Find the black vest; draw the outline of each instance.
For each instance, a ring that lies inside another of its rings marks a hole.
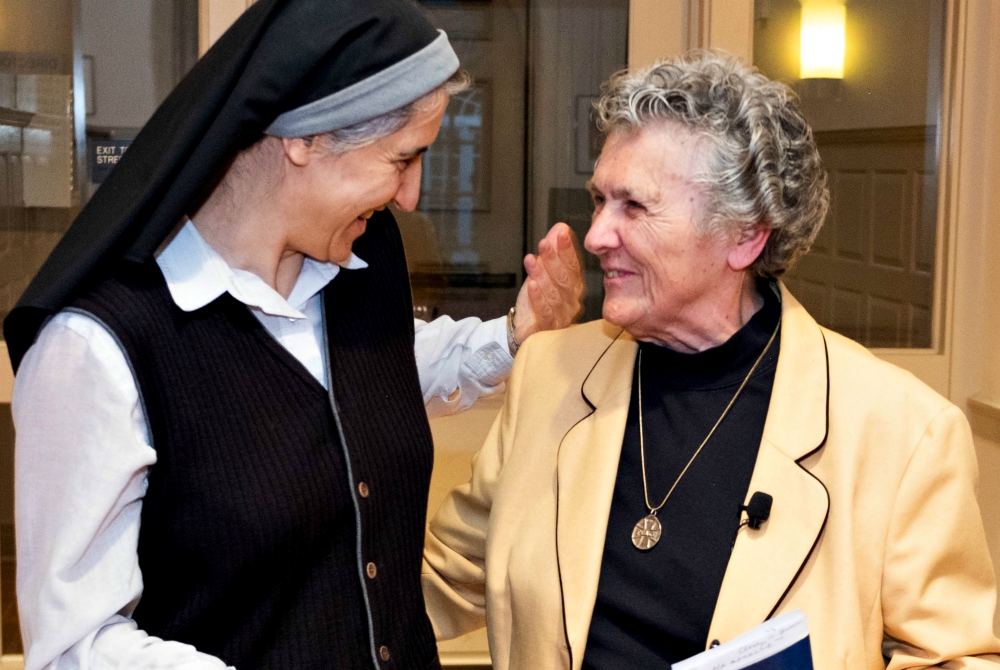
[[[377,214],[354,249],[371,267],[341,272],[324,290],[331,392],[327,392],[263,327],[246,307],[227,294],[201,309],[187,314],[175,306],[156,262],[124,265],[70,307],[98,318],[116,336],[134,371],[157,457],[142,508],[138,553],[145,588],[133,618],[149,634],[187,643],[242,670],[263,669],[439,668],[436,646],[421,594],[420,571],[433,448],[415,365],[411,299],[399,233],[390,214]]]

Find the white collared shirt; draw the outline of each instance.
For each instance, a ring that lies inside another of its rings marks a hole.
[[[219,659],[201,653],[188,645],[147,636],[130,617],[141,597],[143,585],[137,554],[140,515],[149,469],[157,461],[129,363],[112,335],[88,315],[64,311],[49,320],[25,356],[16,379],[12,407],[16,429],[15,480],[18,575],[17,587],[27,670],[95,670],[107,668],[177,668],[197,670],[226,667]],[[227,293],[246,305],[265,328],[322,384],[326,387],[321,290],[342,271],[369,267],[353,254],[341,267],[307,259],[287,301],[255,274],[231,268],[188,221],[156,258],[174,302],[182,311],[195,311]],[[513,363],[506,345],[505,319],[486,321],[442,317],[430,323],[416,320],[415,354],[424,400],[433,416],[467,409],[478,397],[500,391]]]

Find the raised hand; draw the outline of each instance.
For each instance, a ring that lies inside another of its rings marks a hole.
[[[584,289],[580,260],[574,243],[575,235],[566,223],[557,223],[540,242],[538,255],[528,254],[523,261],[528,276],[518,295],[514,323],[514,335],[519,344],[532,334],[544,330],[563,328],[571,324],[582,312],[582,300]]]

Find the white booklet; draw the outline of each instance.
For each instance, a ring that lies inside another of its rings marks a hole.
[[[807,619],[800,609],[790,613],[771,619],[726,643],[671,666],[673,670],[738,670],[750,668],[754,670],[812,670],[813,666],[809,643]]]

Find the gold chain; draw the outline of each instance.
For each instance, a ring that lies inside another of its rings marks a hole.
[[[754,372],[769,350],[780,328],[781,321],[780,316],[778,322],[764,350],[759,356],[723,412],[712,428],[692,456],[669,490],[661,503],[654,508],[650,503],[649,498],[644,449],[644,437],[642,403],[642,387],[641,368],[642,348],[639,349],[638,362],[638,394],[639,412],[640,446],[643,480],[645,503],[651,514],[655,515],[657,511],[663,507],[679,483],[703,448],[712,436],[738,398]]]

